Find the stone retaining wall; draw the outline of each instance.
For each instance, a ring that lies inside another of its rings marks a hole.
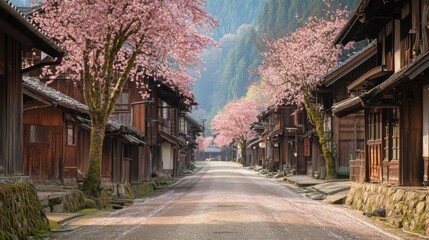
[[[85,200],[84,196],[82,192],[74,189],[75,190],[71,190],[63,192],[38,192],[38,196],[43,205],[45,212],[50,213],[60,213],[67,212],[72,213],[82,209],[85,207]]]
[[[424,188],[411,188],[387,186],[365,183],[353,183],[346,199],[346,204],[358,210],[365,212],[373,213],[378,208],[386,209],[386,219],[387,223],[405,230],[429,236],[429,190]]]
[[[6,184],[0,183],[0,239],[10,240],[21,239],[29,239],[30,236],[34,236],[36,240],[49,236],[49,227],[48,220],[44,212],[42,204],[38,201],[36,189],[31,183],[24,183]]]

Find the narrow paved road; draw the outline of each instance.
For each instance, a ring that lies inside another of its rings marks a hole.
[[[155,193],[143,202],[138,202],[128,208],[101,216],[84,218],[68,224],[72,226],[80,226],[77,230],[56,235],[58,239],[160,239],[164,240],[173,239],[261,239],[265,240],[276,239],[400,239],[373,225],[357,212],[348,208],[330,205],[321,202],[310,200],[298,194],[286,186],[280,184],[271,179],[267,179],[234,163],[222,162],[208,162],[202,163],[202,168],[197,174],[187,177],[169,189]]]

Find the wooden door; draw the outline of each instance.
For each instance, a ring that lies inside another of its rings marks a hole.
[[[25,174],[30,176],[34,182],[41,183],[48,181],[51,175],[51,171],[52,153],[49,140],[50,138],[50,128],[48,127],[37,125],[26,125],[24,129],[24,168]]]
[[[381,173],[382,155],[383,146],[382,135],[382,117],[381,110],[377,112],[370,112],[368,115],[368,138],[367,145],[369,164],[369,176],[371,182],[380,182],[382,177]]]
[[[60,127],[51,127],[51,142],[52,160],[50,166],[50,179],[55,179],[61,181],[63,180],[63,167],[62,169],[63,161],[63,147],[62,135],[63,127],[59,126]]]

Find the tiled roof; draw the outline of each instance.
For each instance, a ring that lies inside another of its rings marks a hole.
[[[87,105],[81,103],[73,98],[62,93],[48,86],[44,83],[35,78],[24,77],[23,79],[24,93],[30,95],[35,98],[39,100],[49,101],[58,106],[68,109],[74,110],[80,113],[88,114],[89,110]],[[105,129],[109,132],[113,132],[117,131],[127,140],[131,143],[139,144],[143,144],[144,134],[137,129],[131,126],[122,123],[112,118],[110,118]],[[90,120],[82,117],[78,117],[82,124],[84,124],[89,130],[90,126]]]
[[[356,52],[351,56],[349,58],[333,67],[332,69],[322,76],[322,79],[325,80],[327,77],[333,73],[346,65],[355,59],[368,50],[376,45],[376,43],[374,40],[373,42],[367,45],[367,46],[360,50]],[[325,81],[321,82],[324,84],[326,84]]]
[[[39,45],[43,45],[43,49],[39,49],[55,57],[61,56],[64,52],[49,36],[47,33],[42,30],[26,17],[24,13],[20,9],[13,5],[12,1],[6,0],[0,0],[0,9],[2,9],[7,13],[13,18],[13,22],[8,22],[12,24],[17,24],[20,31],[27,32],[27,37],[34,41],[39,43]],[[7,20],[7,16],[2,16],[0,18],[5,17]]]
[[[31,92],[47,99],[62,107],[70,109],[77,111],[81,113],[88,113],[88,106],[79,102],[73,98],[62,93],[46,85],[45,83],[41,82],[36,78],[24,77],[23,80],[24,92],[30,94]]]

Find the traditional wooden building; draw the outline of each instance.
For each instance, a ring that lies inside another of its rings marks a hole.
[[[360,178],[370,182],[376,182],[400,185],[419,185],[428,180],[429,166],[428,162],[429,150],[428,138],[429,120],[429,99],[427,71],[429,64],[429,43],[428,16],[429,2],[422,0],[390,1],[363,0],[346,26],[338,36],[336,42],[345,44],[351,41],[359,41],[365,39],[376,39],[377,45],[377,70],[367,72],[349,86],[354,89],[358,89],[352,97],[337,104],[333,107],[333,112],[338,115],[345,115],[363,109],[365,116],[365,175]]]
[[[23,121],[24,125],[23,151],[24,159],[24,171],[35,183],[76,185],[88,170],[89,160],[90,130],[90,123],[87,106],[72,98],[46,85],[37,79],[24,77],[23,81],[24,105]],[[148,178],[144,171],[148,168],[140,155],[144,146],[144,135],[137,130],[111,119],[108,123],[106,129],[106,136],[103,149],[102,180],[106,183],[140,182]]]
[[[377,48],[375,43],[372,43],[367,46],[346,60],[336,66],[322,77],[322,84],[318,89],[317,94],[323,105],[327,116],[326,123],[326,130],[332,135],[332,147],[335,160],[336,172],[339,177],[349,177],[353,180],[357,180],[364,166],[361,158],[364,151],[365,130],[364,111],[359,110],[347,115],[332,115],[332,105],[349,98],[350,91],[357,95],[362,90],[362,86],[359,84],[363,78],[380,78],[387,75],[376,63],[376,57]]]
[[[178,170],[184,169],[189,166],[191,162],[195,161],[196,157],[196,152],[198,148],[196,141],[197,136],[203,132],[202,126],[188,114],[182,114],[179,118],[179,136],[185,143],[184,147],[181,150],[179,159],[179,163]]]
[[[22,101],[22,72],[27,69],[22,69],[22,53],[33,48],[37,48],[54,57],[61,58],[64,52],[51,40],[25,18],[8,0],[2,0],[0,3],[0,105],[0,176],[11,176],[24,174],[23,160],[22,155]],[[34,68],[40,66],[29,66]]]
[[[246,166],[261,166],[264,164],[262,164],[265,158],[266,159],[265,143],[263,138],[261,136],[264,130],[264,125],[260,122],[256,122],[251,125],[251,129],[256,132],[256,136],[252,139],[248,140],[246,150]]]
[[[71,98],[47,86],[38,80],[24,77],[23,82],[23,104],[24,108],[23,117],[23,126],[24,130],[23,145],[24,167],[25,174],[29,176],[37,183],[77,183],[77,172],[79,165],[85,165],[87,157],[89,142],[89,135],[87,130],[82,129],[79,125],[78,117],[86,117],[88,109],[87,106],[82,104]],[[86,172],[81,167],[82,173]]]
[[[185,161],[186,157],[186,139],[179,137],[179,118],[184,115],[189,108],[193,101],[182,96],[176,91],[160,80],[156,80],[152,78],[148,77],[146,81],[151,90],[149,99],[142,100],[140,94],[131,82],[128,87],[124,89],[115,109],[114,118],[121,122],[134,127],[143,133],[146,137],[147,144],[143,154],[148,161],[150,171],[150,175],[154,172],[163,172],[173,175],[177,175],[180,169],[179,164],[180,161]]]
[[[266,155],[263,164],[273,171],[277,171],[296,174],[306,174],[307,162],[303,152],[303,140],[299,137],[305,130],[306,126],[305,121],[306,117],[302,111],[297,111],[296,106],[281,106],[275,109],[270,108],[265,111],[259,116],[259,121],[264,125],[264,130],[261,135]]]

